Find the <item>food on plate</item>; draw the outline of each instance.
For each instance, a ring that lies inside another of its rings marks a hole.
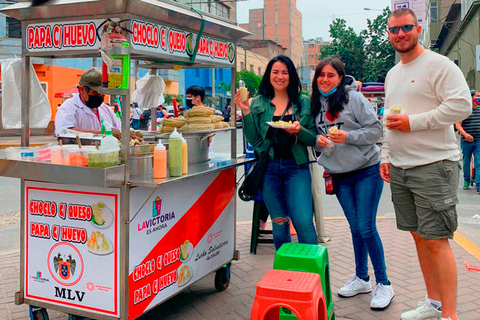
[[[399,104],[395,105],[393,105],[390,107],[389,114],[400,114],[402,110],[402,106]]]
[[[178,269],[177,273],[178,272],[177,282],[179,286],[181,286],[185,284],[190,280],[192,276],[192,272],[191,268],[187,265],[183,265]]]
[[[224,121],[224,117],[219,115],[213,115],[208,118],[211,118],[211,122],[214,123],[221,122],[219,121]]]
[[[163,125],[162,124],[160,132],[163,133],[170,133],[174,131],[175,127],[171,126]]]
[[[333,127],[329,128],[329,132],[330,134],[336,132],[340,131],[339,130],[337,126],[331,126]]]
[[[189,240],[185,240],[185,241],[180,247],[181,259],[185,261],[186,260],[188,259],[189,255],[188,248],[189,250],[189,244],[190,244]]]
[[[105,212],[105,204],[100,202],[100,203],[97,204],[92,206],[93,212],[92,221],[97,225],[102,226],[105,224],[105,220],[103,216],[103,215]]]
[[[112,248],[111,249],[110,241],[106,238],[102,232],[98,231],[93,231],[87,241],[87,247],[89,251],[97,253],[106,253],[110,252]]]
[[[272,122],[272,124],[279,125],[292,125],[292,121],[288,121],[288,122],[280,120],[281,121],[276,121]]]

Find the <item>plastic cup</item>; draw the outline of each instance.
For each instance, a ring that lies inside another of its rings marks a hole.
[[[248,97],[248,89],[245,87],[240,87],[239,90],[242,102],[247,101]]]

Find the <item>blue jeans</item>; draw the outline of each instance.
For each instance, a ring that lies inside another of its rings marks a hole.
[[[135,130],[138,130],[140,125],[140,119],[132,119],[131,123],[131,127]]]
[[[464,181],[470,183],[471,181],[470,172],[470,168],[471,158],[473,154],[474,159],[475,175],[474,179],[476,184],[480,186],[480,140],[476,140],[472,142],[467,142],[469,141],[461,140],[461,145],[463,156],[463,167]]]
[[[379,202],[383,189],[383,181],[380,176],[379,171],[379,164],[367,168],[355,174],[335,176],[337,187],[337,197],[342,207],[349,224],[351,232],[356,266],[356,276],[363,279],[368,278],[368,256],[369,254],[373,266],[377,283],[388,284],[388,278],[386,274],[386,270],[383,246],[376,227],[376,218]]]
[[[318,240],[315,228],[313,222],[313,202],[311,188],[311,177],[308,164],[302,165],[297,165],[294,159],[281,160],[269,160],[265,173],[261,193],[272,220],[274,244],[277,251],[283,243],[291,242],[289,218],[291,220],[297,232],[298,240],[300,243],[313,244],[318,244]],[[278,223],[274,221],[278,218],[288,218],[285,222]]]

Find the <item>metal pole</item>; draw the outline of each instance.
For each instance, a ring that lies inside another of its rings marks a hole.
[[[31,103],[30,94],[30,79],[31,75],[30,62],[30,57],[25,55],[24,55],[22,60],[23,64],[23,69],[24,71],[22,77],[22,87],[21,112],[21,147],[29,147],[29,111]]]
[[[236,118],[236,109],[237,111],[236,105],[234,101],[234,97],[236,90],[236,61],[231,69],[231,119],[230,123],[235,129],[231,131],[231,158],[233,159],[237,158],[237,139]]]
[[[215,97],[215,68],[212,68],[212,97]]]

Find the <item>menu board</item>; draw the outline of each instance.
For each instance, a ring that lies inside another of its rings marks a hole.
[[[134,319],[218,268],[233,258],[235,226],[234,213],[235,185],[235,168],[230,168],[219,172],[193,177],[186,184],[184,180],[161,185],[157,188],[131,188],[130,197],[129,272],[129,319]]]
[[[84,311],[112,316],[119,316],[119,205],[119,189],[111,189],[52,184],[27,181],[25,185],[25,248],[24,252],[25,270],[24,276],[25,288],[25,298],[68,307]]]

